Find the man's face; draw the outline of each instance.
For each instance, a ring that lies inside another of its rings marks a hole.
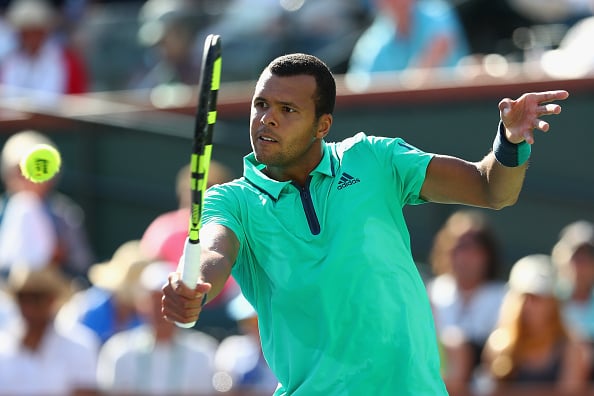
[[[317,120],[315,113],[315,102],[316,82],[314,76],[302,75],[286,77],[278,77],[265,70],[259,79],[255,89],[251,110],[251,126],[250,135],[252,147],[258,162],[265,164],[269,168],[281,169],[286,174],[295,170],[315,167],[321,158],[320,141],[328,132],[331,122],[331,115],[324,115]]]

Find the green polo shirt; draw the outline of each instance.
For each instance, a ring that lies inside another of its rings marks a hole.
[[[273,181],[261,172],[263,165],[256,162],[252,153],[244,158],[244,176],[236,181],[211,188],[205,200],[203,222],[221,224],[234,231],[240,243],[240,251],[232,273],[246,297],[258,312],[263,353],[281,384],[275,395],[309,396],[359,395],[390,396],[396,395],[433,396],[447,394],[440,376],[439,358],[433,321],[426,291],[411,254],[409,235],[402,211],[403,205],[424,203],[419,194],[431,156],[398,139],[375,137],[360,133],[339,143],[325,143],[322,161],[311,173],[307,186],[302,189],[290,182]]]

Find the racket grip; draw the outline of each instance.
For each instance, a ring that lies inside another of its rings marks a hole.
[[[178,264],[178,270],[181,274],[181,278],[185,285],[191,288],[195,288],[200,274],[200,260],[201,248],[200,243],[193,243],[186,239],[182,256]],[[176,322],[176,326],[183,328],[190,328],[194,326],[196,321],[188,323],[182,323]]]

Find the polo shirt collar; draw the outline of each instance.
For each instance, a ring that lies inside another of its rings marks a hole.
[[[262,171],[265,166],[255,160],[255,156],[253,152],[244,157],[244,177],[251,183],[261,190],[262,190],[275,199],[278,199],[282,191],[287,185],[291,184],[291,181],[285,181],[283,182],[274,180],[265,175]],[[332,151],[326,142],[322,140],[323,155],[321,161],[311,173],[312,175],[318,173],[330,177],[335,177],[335,164],[337,160],[333,157]]]

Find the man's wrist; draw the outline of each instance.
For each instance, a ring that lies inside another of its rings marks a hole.
[[[518,144],[512,143],[507,139],[506,134],[505,127],[502,121],[499,121],[497,134],[493,143],[493,152],[498,162],[507,167],[517,167],[522,165],[529,159],[531,152],[531,145],[524,141]]]

